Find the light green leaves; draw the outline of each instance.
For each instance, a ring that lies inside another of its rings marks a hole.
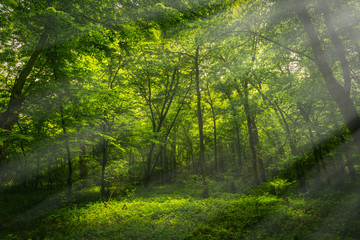
[[[72,30],[75,26],[73,22],[74,18],[66,12],[57,10],[53,7],[48,7],[45,11],[41,12],[39,17],[40,23],[45,29],[46,31],[50,31],[50,33],[58,35],[67,34]]]

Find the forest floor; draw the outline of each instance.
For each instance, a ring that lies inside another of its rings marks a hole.
[[[279,179],[261,185],[253,189],[249,188],[234,193],[234,184],[227,181],[209,181],[210,196],[205,199],[201,197],[202,188],[200,179],[193,178],[186,181],[160,186],[153,186],[149,188],[129,188],[121,192],[114,191],[113,195],[104,200],[99,197],[99,188],[95,187],[79,191],[69,200],[64,193],[47,192],[43,190],[33,191],[15,190],[3,192],[0,197],[0,239],[360,239],[360,184],[346,183],[340,186],[326,183],[310,187],[305,191],[297,191],[297,186],[286,181]]]

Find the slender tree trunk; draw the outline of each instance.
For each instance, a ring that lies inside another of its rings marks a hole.
[[[240,136],[240,132],[238,124],[236,122],[235,126],[236,140],[237,159],[237,162],[239,166],[239,167],[241,171],[243,165],[241,157],[241,151],[242,153],[241,147]]]
[[[176,149],[176,145],[174,143],[172,146],[172,153],[173,151],[172,160],[172,167],[171,165],[172,173],[172,179],[176,179],[177,175],[177,168],[176,153],[177,153]]]
[[[22,154],[23,164],[23,171],[22,175],[23,175],[21,180],[24,188],[26,188],[27,180],[27,166],[28,168],[26,153],[24,147],[23,141],[21,139],[20,144],[20,146]],[[18,127],[19,127],[21,135],[22,134],[24,134],[21,126],[19,122],[17,122]]]
[[[37,189],[39,184],[41,180],[40,179],[40,158],[41,157],[37,156],[37,166],[36,170],[35,185],[35,189]]]
[[[149,186],[151,179],[152,160],[152,156],[156,145],[155,143],[152,143],[150,149],[150,150],[147,157],[147,161],[145,173],[144,186],[147,187]]]
[[[101,181],[101,196],[105,197],[104,196],[106,195],[105,186],[105,171],[108,159],[107,148],[107,143],[108,143],[104,136],[103,138],[102,136],[102,164]],[[103,132],[105,135],[106,129],[106,122],[104,118],[103,128]]]
[[[276,104],[276,100],[274,103],[276,107],[276,108],[279,112],[282,120],[285,126],[285,129],[288,135],[289,139],[289,143],[291,152],[294,157],[297,153],[296,146],[296,141],[294,139],[293,135],[290,130],[289,126],[285,117],[281,109],[277,103]]]
[[[237,154],[236,149],[236,142],[234,141],[232,141],[230,145],[231,157],[232,166],[235,168],[237,164],[236,163],[236,158]]]
[[[67,135],[65,123],[63,110],[63,106],[61,104],[60,106],[61,121],[62,125],[63,133],[65,137],[65,147],[67,155],[68,170],[67,187],[67,192],[70,196],[72,193],[72,174],[73,170],[72,169],[72,165],[71,154],[68,140],[66,135]]]
[[[210,90],[208,84],[207,85],[207,90],[209,98],[209,102],[210,104],[213,121],[213,128],[214,134],[213,132],[214,150],[214,154],[215,172],[219,171],[218,170],[218,166],[217,149],[217,135],[216,120],[216,116],[214,108],[213,101],[212,99]]]
[[[80,178],[83,189],[84,188],[87,186],[88,170],[88,166],[86,160],[86,146],[83,144],[81,138],[80,141],[80,157],[79,155]]]
[[[312,147],[313,155],[315,162],[316,166],[315,167],[318,174],[317,178],[318,184],[321,184],[321,171],[320,164],[322,163],[322,159],[323,159],[321,150],[321,146],[319,143],[319,146],[316,146],[316,144],[314,141],[314,136],[311,128],[308,129]],[[312,125],[312,121],[310,119],[309,115],[305,110],[303,106],[299,101],[297,104],[297,106],[298,108],[302,117],[304,118],[305,122],[311,125]],[[323,163],[323,168],[326,173],[326,168],[324,164]]]
[[[102,197],[106,196],[105,185],[105,175],[106,165],[103,163],[102,162],[101,178],[101,195]],[[104,162],[104,151],[103,153],[103,160]]]
[[[71,155],[69,145],[67,140],[66,139],[65,146],[67,154],[68,170],[68,176],[67,181],[68,189],[68,193],[71,194],[72,192],[72,176],[73,172],[72,167]]]
[[[135,159],[134,155],[133,150],[130,150],[128,165],[128,180],[130,184],[133,184],[134,180],[133,182],[133,172],[132,168],[134,164],[134,159]]]
[[[203,180],[203,184],[204,188],[203,197],[208,197],[208,187],[206,181],[205,157],[204,153],[205,149],[204,146],[203,127],[203,123],[201,105],[201,101],[200,82],[199,61],[199,52],[200,46],[198,46],[196,50],[195,59],[196,88],[197,98],[197,114],[198,120],[199,140],[199,146],[200,150],[199,155],[199,161],[201,165],[202,174]]]
[[[48,173],[47,172],[48,176],[48,182],[47,187],[48,185],[48,191],[51,191],[52,189],[52,187],[53,181],[51,167],[52,169],[51,159],[48,163],[48,171],[47,169]]]
[[[219,160],[220,168],[221,171],[224,172],[227,170],[227,165],[225,159],[226,161],[226,156],[224,152],[224,146],[221,144],[219,147],[220,156],[221,156]]]
[[[305,1],[303,0],[299,0],[297,5],[296,12],[299,17],[303,23],[304,29],[310,41],[311,48],[314,56],[314,61],[323,77],[327,88],[331,95],[334,99],[338,106],[345,122],[345,123],[351,134],[354,142],[360,152],[360,118],[356,109],[353,101],[350,97],[349,91],[338,83],[327,61],[326,60],[324,51],[321,46],[321,43],[319,39],[318,35],[314,28],[310,15],[306,8]]]
[[[251,151],[252,157],[252,163],[254,178],[255,183],[258,184],[260,183],[259,176],[258,177],[257,154],[256,149],[257,141],[256,139],[254,125],[255,125],[250,113],[250,109],[248,99],[248,84],[246,80],[245,81],[244,85],[245,99],[244,106],[247,122],[248,129],[249,133],[249,138]]]
[[[162,153],[163,159],[163,173],[164,171],[163,177],[164,181],[162,182],[166,183],[170,182],[171,177],[171,173],[169,167],[169,162],[168,155],[167,146],[166,143],[163,149],[163,155]]]
[[[259,184],[261,180],[262,182],[266,181],[266,177],[265,170],[262,159],[261,158],[258,153],[259,144],[259,140],[258,133],[255,121],[253,116],[252,116],[249,104],[249,103],[248,83],[246,79],[243,85],[245,94],[245,98],[244,107],[247,120],[249,135],[250,146],[252,155],[252,163],[254,174],[254,179],[256,184]],[[259,180],[258,169],[259,168],[260,175],[260,179]],[[241,94],[239,88],[237,93]]]
[[[218,160],[218,155],[217,138],[217,129],[215,116],[214,115],[213,127],[214,131],[213,135],[214,133],[214,140],[213,138],[214,144],[214,155],[215,171],[217,172],[219,167]]]
[[[232,104],[232,99],[230,94],[229,92],[225,92],[226,95],[230,103],[232,111],[233,120],[235,129],[236,139],[236,144],[238,163],[240,169],[241,169],[243,164],[242,161],[242,156],[240,136],[240,132],[239,125],[237,121],[237,112],[233,103]],[[238,88],[237,87],[237,91],[240,97],[241,94],[240,89]],[[245,159],[244,157],[243,159]]]
[[[257,185],[260,181],[265,183],[266,179],[266,175],[265,170],[262,159],[259,153],[259,138],[257,129],[255,121],[255,117],[251,114],[249,102],[249,95],[248,84],[247,79],[245,79],[244,86],[245,97],[245,101],[244,105],[248,128],[251,151],[253,159],[253,169],[255,176],[254,175],[255,182]],[[254,40],[252,49],[253,51],[252,63],[254,64],[255,63],[256,55],[256,46],[257,42],[255,37]],[[239,96],[241,96],[241,92],[238,86],[237,89]],[[260,174],[260,180],[258,176],[257,168],[259,168]],[[249,72],[246,74],[249,75]]]

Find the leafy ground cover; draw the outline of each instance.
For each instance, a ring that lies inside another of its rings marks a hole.
[[[284,194],[274,194],[274,181],[263,185],[251,193],[243,196],[229,204],[229,206],[209,221],[199,227],[186,237],[186,239],[315,239],[360,239],[360,213],[359,209],[360,199],[360,194],[356,185],[338,186],[324,186],[303,193],[295,192]]]
[[[16,205],[17,196],[8,194],[6,204],[1,197],[2,205],[10,204],[13,211],[8,208],[1,207],[3,219],[1,228],[0,239],[359,239],[360,213],[358,209],[360,201],[360,194],[357,190],[356,185],[346,185],[341,188],[325,186],[302,193],[294,192],[295,185],[282,180],[273,180],[245,193],[231,193],[219,190],[226,183],[210,182],[210,189],[218,189],[217,193],[212,191],[209,198],[201,199],[201,181],[193,181],[186,184],[173,184],[146,189],[142,188],[125,190],[126,194],[116,194],[104,200],[97,197],[98,189],[94,188],[81,191],[70,200],[65,198],[62,194],[50,197],[40,193],[27,195],[23,203]]]
[[[72,200],[66,199],[64,194],[59,194],[50,198],[34,199],[34,204],[25,206],[32,210],[27,210],[23,207],[16,209],[15,205],[10,207],[16,211],[12,214],[8,213],[7,221],[3,225],[0,237],[2,239],[101,239],[181,239],[199,224],[211,218],[231,202],[241,195],[222,192],[212,193],[212,197],[205,199],[201,199],[201,181],[194,181],[185,184],[177,184],[155,187],[148,189],[141,188],[137,189],[133,188],[127,190],[125,196],[120,194],[104,199],[94,197],[94,193],[99,193],[99,188],[88,189],[77,193]],[[26,197],[30,200],[34,196],[29,193]]]

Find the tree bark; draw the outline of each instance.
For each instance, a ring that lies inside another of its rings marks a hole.
[[[258,138],[256,137],[257,133],[256,126],[254,120],[251,115],[250,110],[248,96],[248,83],[246,79],[244,85],[245,98],[244,101],[244,106],[249,134],[249,138],[251,151],[252,157],[252,163],[254,178],[255,184],[259,184],[260,182],[258,171],[258,166],[257,151],[256,147],[258,143]]]
[[[314,61],[323,77],[327,88],[329,92],[334,99],[338,106],[345,122],[345,124],[349,130],[352,136],[353,140],[359,151],[360,151],[360,131],[358,131],[360,127],[360,118],[358,114],[353,101],[350,97],[350,95],[348,91],[338,83],[327,61],[326,60],[324,50],[322,49],[320,41],[317,33],[314,28],[310,15],[306,8],[305,0],[299,0],[297,7],[295,10],[297,14],[303,23],[304,29],[310,41],[311,48],[314,56]]]
[[[104,136],[103,138],[102,136],[102,159],[101,166],[102,164],[101,181],[101,195],[103,198],[106,194],[105,187],[105,171],[107,163],[108,158],[107,149],[107,141]],[[105,135],[106,129],[106,122],[104,118],[103,128],[103,132]]]
[[[65,147],[67,154],[68,171],[67,184],[67,192],[70,196],[72,193],[72,174],[73,170],[72,169],[72,165],[71,154],[68,140],[66,136],[67,135],[65,123],[63,111],[63,107],[61,104],[60,107],[61,121],[64,137],[65,135]]]
[[[213,102],[210,91],[208,84],[207,85],[207,90],[209,98],[209,102],[211,110],[213,121],[213,128],[214,134],[213,132],[214,150],[214,154],[215,172],[219,171],[218,170],[218,166],[217,149],[217,131],[216,120],[216,116],[214,108]]]
[[[26,188],[27,180],[27,171],[28,163],[26,154],[23,141],[21,139],[20,144],[21,151],[22,153],[23,167],[22,169],[23,173],[22,173],[23,175],[21,180],[24,188]],[[17,122],[18,128],[19,126],[20,132],[21,134],[25,134],[24,133],[21,126],[19,122]]]
[[[237,119],[237,115],[238,115],[234,105],[232,102],[232,100],[231,96],[229,92],[225,92],[225,94],[228,99],[229,100],[232,111],[234,126],[235,126],[236,142],[237,154],[238,160],[238,164],[241,171],[242,168],[242,164],[243,166],[242,159],[241,153],[242,155],[241,147],[240,134],[239,125]],[[237,87],[237,91],[240,97],[241,94],[240,89],[238,88]],[[245,158],[243,157],[243,159],[247,159]]]
[[[171,147],[172,151],[171,149],[171,157],[170,162],[171,160],[170,170],[171,168],[170,176],[170,180],[175,179],[176,177],[177,171],[176,167],[177,169],[176,154],[176,144],[172,144]]]
[[[149,153],[148,153],[146,166],[145,173],[144,186],[147,187],[149,186],[151,178],[152,161],[152,157],[155,147],[155,143],[152,143],[150,149]]]
[[[203,195],[204,197],[208,197],[208,192],[206,180],[205,158],[204,152],[205,150],[204,146],[203,127],[203,123],[201,106],[201,102],[200,81],[199,60],[199,54],[200,46],[198,46],[196,50],[195,59],[194,58],[195,64],[195,73],[196,83],[197,103],[197,116],[198,120],[199,140],[199,150],[200,148],[199,157],[199,161],[201,166],[203,181],[204,190]]]
[[[336,32],[330,16],[330,11],[327,2],[323,0],[320,2],[320,6],[323,12],[325,19],[325,24],[327,28],[332,42],[335,48],[335,54],[336,56],[339,60],[341,64],[343,77],[344,79],[344,87],[346,92],[350,95],[351,83],[351,77],[349,64],[346,58],[346,55],[345,48],[341,41]]]
[[[86,148],[85,144],[82,143],[82,139],[80,139],[80,157],[79,155],[80,178],[83,189],[84,188],[87,186],[88,171],[88,167],[86,159]]]
[[[46,44],[48,37],[46,33],[42,34],[38,43],[35,49],[30,58],[23,69],[20,73],[13,86],[9,102],[7,105],[7,109],[4,112],[0,113],[0,129],[10,130],[14,124],[18,121],[18,117],[24,100],[24,96],[22,96],[22,92],[27,78],[32,70],[41,52],[44,48]],[[7,141],[3,141],[2,145],[0,147],[0,162],[2,162],[4,156],[4,152],[7,146]]]

